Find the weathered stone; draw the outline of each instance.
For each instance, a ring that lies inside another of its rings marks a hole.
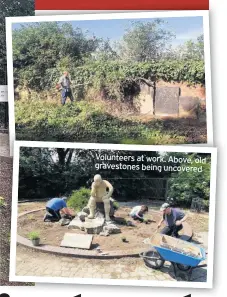
[[[78,218],[83,222],[85,222],[85,218],[89,215],[87,213],[82,211],[83,212],[79,212],[77,215]]]
[[[105,232],[108,232],[110,234],[116,234],[121,233],[121,229],[119,227],[112,223],[111,222],[109,223],[106,222],[106,224],[103,228],[104,233]]]
[[[178,87],[160,87],[156,89],[155,104],[155,114],[158,115],[179,115],[179,102],[180,88]]]
[[[140,87],[140,93],[139,95],[134,102],[134,106],[139,110],[140,114],[153,114],[153,101],[154,93],[153,88],[145,84],[142,84]]]
[[[76,234],[70,233],[66,233],[64,236],[63,241],[62,239],[61,246],[64,247],[69,247],[85,249],[90,249],[90,248],[92,241],[93,237],[92,235]]]
[[[88,208],[87,206],[83,208],[82,211],[83,212],[89,215],[90,213],[89,206]]]
[[[182,97],[182,95],[179,99],[179,108],[181,116],[188,116],[197,117],[198,112],[200,104],[200,99],[197,97],[192,97],[188,96]]]
[[[127,223],[127,226],[135,227],[135,224],[131,221],[127,221],[126,225]]]
[[[82,222],[79,217],[77,217],[71,221],[68,227],[70,229],[79,229],[89,234],[98,234],[101,232],[102,232],[105,221],[104,218],[99,218],[91,219],[85,218],[85,222]]]
[[[62,218],[59,222],[59,223],[61,226],[65,226],[70,224],[71,220],[64,218]]]
[[[106,237],[110,235],[109,233],[110,232],[106,230],[106,231],[101,232],[99,235],[101,236],[105,236]]]

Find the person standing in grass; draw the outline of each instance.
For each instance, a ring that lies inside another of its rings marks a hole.
[[[133,208],[130,213],[130,216],[135,220],[137,220],[141,222],[144,222],[144,216],[148,211],[148,206],[144,205],[140,206],[137,206],[133,207]]]
[[[62,105],[65,105],[67,97],[68,98],[71,100],[72,103],[74,101],[73,92],[72,94],[71,83],[72,85],[69,75],[70,74],[66,71],[64,71],[63,76],[61,76],[57,85],[57,89],[61,89],[61,101]]]

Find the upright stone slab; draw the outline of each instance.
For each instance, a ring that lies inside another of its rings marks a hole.
[[[92,235],[76,234],[70,233],[66,233],[61,243],[61,247],[77,248],[84,249],[90,249],[90,248],[92,241],[93,237]]]
[[[197,117],[198,110],[200,105],[200,100],[198,97],[186,96],[180,96],[179,101],[179,107],[180,115],[182,116]]]
[[[135,105],[139,110],[140,114],[153,114],[153,94],[154,96],[153,88],[145,84],[142,84],[140,87],[140,93],[135,103]]]
[[[161,115],[159,116],[169,115],[174,116],[172,115],[178,116],[179,114],[179,104],[180,88],[178,87],[160,87],[156,89],[155,102],[155,115]]]

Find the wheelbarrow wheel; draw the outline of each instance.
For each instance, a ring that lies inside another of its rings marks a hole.
[[[189,271],[191,268],[191,266],[180,264],[176,264],[177,268],[182,271]]]
[[[164,266],[165,260],[163,260],[157,252],[151,251],[149,251],[144,253],[140,256],[142,257],[144,261],[146,266],[153,269],[159,269]]]

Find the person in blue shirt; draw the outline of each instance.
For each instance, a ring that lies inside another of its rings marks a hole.
[[[47,202],[46,207],[46,212],[47,212],[44,217],[44,222],[49,221],[58,221],[61,219],[61,215],[60,212],[61,212],[66,215],[73,216],[72,212],[68,208],[66,202],[67,197],[64,197],[60,198],[53,198]]]

